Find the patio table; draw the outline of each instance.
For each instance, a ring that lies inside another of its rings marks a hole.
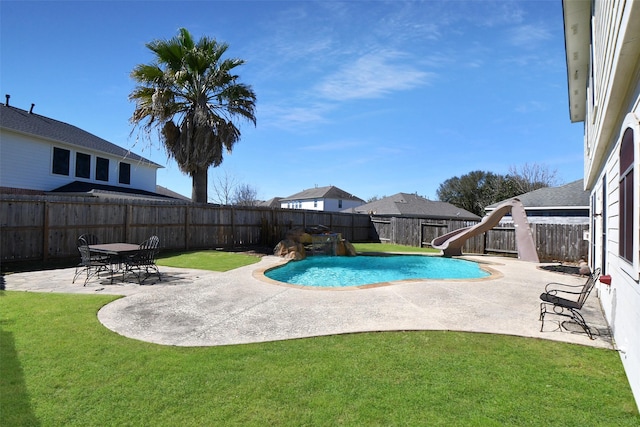
[[[133,254],[139,250],[139,244],[122,243],[111,243],[107,244],[88,245],[91,252],[93,252],[108,255],[113,255],[120,256],[129,255]]]
[[[124,275],[123,262],[126,257],[133,255],[139,251],[141,247],[137,244],[123,243],[110,243],[106,244],[89,245],[89,252],[103,255],[107,255],[109,258],[111,278],[111,282],[113,283],[113,278],[115,273],[123,272],[123,281],[124,279]]]

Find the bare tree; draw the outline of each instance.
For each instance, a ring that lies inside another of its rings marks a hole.
[[[209,202],[217,203],[223,205],[229,205],[233,203],[234,191],[238,184],[237,180],[234,176],[229,174],[225,169],[223,173],[213,180],[213,190],[214,196],[209,198]]]
[[[233,198],[233,204],[240,206],[257,206],[258,202],[257,197],[257,190],[253,187],[248,184],[241,184],[236,187]]]
[[[520,167],[510,166],[509,171],[509,176],[513,181],[517,194],[523,194],[540,188],[557,186],[559,184],[559,180],[557,177],[557,170],[551,170],[546,166],[535,163],[531,164],[526,163]]]

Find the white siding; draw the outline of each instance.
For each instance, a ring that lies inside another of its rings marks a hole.
[[[363,203],[358,201],[350,200],[342,200],[340,205],[340,200],[336,199],[327,199],[325,205],[325,211],[337,212],[346,209],[354,208],[362,205]]]
[[[585,122],[585,187],[590,190],[595,209],[591,234],[593,241],[591,260],[594,267],[599,267],[612,278],[610,286],[598,283],[598,294],[628,377],[636,402],[640,403],[640,134],[640,65],[637,60],[640,55],[640,1],[615,2],[595,1],[592,23],[592,56],[590,85],[587,100],[587,116]],[[628,127],[634,130],[634,179],[633,262],[629,263],[619,255],[620,229],[619,165],[620,147],[623,134]]]
[[[281,202],[281,208],[297,209],[323,211],[330,212],[338,212],[350,208],[361,206],[364,203],[351,200],[342,200],[342,207],[340,207],[340,201],[337,199],[302,199],[300,200],[294,200]]]
[[[294,209],[309,210],[324,211],[324,199],[316,199],[316,201],[312,200],[301,199],[299,200],[293,200],[281,202],[281,208]]]
[[[81,181],[139,189],[154,192],[156,191],[156,166],[147,165],[139,162],[85,149],[40,139],[3,129],[0,140],[0,186],[45,191],[49,191],[74,181]],[[68,175],[52,174],[53,147],[70,150],[70,170]],[[75,177],[75,160],[77,151],[91,156],[91,171],[89,179]],[[109,181],[95,181],[96,157],[109,158]],[[131,164],[130,185],[123,185],[119,183],[119,164],[121,160]]]
[[[51,144],[40,141],[33,140],[19,134],[3,130],[0,143],[0,185],[6,187],[23,188],[27,189],[47,191],[66,184],[73,180],[68,177],[57,175],[51,173],[53,152]]]

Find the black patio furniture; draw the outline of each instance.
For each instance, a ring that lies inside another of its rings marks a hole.
[[[591,329],[587,324],[580,312],[595,284],[600,274],[600,269],[596,269],[590,275],[587,280],[583,285],[568,285],[554,282],[548,283],[545,287],[545,292],[540,295],[541,302],[540,309],[541,332],[543,331],[545,315],[550,314],[566,317],[581,327],[589,337],[590,339],[594,339]],[[559,329],[563,327],[563,323],[559,323]]]
[[[161,281],[161,274],[156,263],[156,259],[159,252],[159,239],[157,236],[153,236],[139,245],[139,249],[133,254],[125,259],[125,271],[131,272],[136,275],[139,285],[152,274],[157,274],[159,280]],[[140,278],[144,273],[144,279]]]
[[[85,286],[92,277],[99,274],[104,271],[109,271],[110,267],[110,261],[108,256],[101,254],[96,254],[91,251],[89,246],[97,243],[98,241],[97,236],[90,234],[82,234],[77,241],[77,247],[81,257],[80,263],[77,265],[72,283],[75,283],[76,279],[83,273],[86,273],[86,277],[83,286]]]
[[[126,271],[126,262],[127,258],[132,256],[139,251],[139,245],[127,243],[110,243],[106,244],[89,245],[89,249],[92,255],[93,256],[103,256],[108,261],[111,283],[113,284],[115,275],[122,273],[122,279],[124,282],[124,274]]]

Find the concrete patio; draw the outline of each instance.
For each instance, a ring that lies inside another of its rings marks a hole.
[[[18,291],[121,295],[125,297],[106,305],[98,312],[98,318],[107,328],[126,337],[159,344],[181,346],[212,346],[263,342],[325,335],[371,331],[416,330],[448,330],[513,335],[559,341],[604,348],[613,348],[608,326],[602,314],[596,290],[591,294],[581,313],[593,330],[595,339],[591,340],[577,325],[565,324],[568,329],[558,330],[558,316],[547,315],[544,332],[540,332],[539,309],[539,296],[548,281],[583,285],[585,278],[542,270],[540,265],[507,258],[484,256],[470,256],[464,257],[478,262],[494,273],[490,278],[473,280],[410,280],[366,288],[318,289],[279,284],[263,276],[262,272],[283,262],[281,258],[266,255],[259,263],[224,273],[162,267],[162,282],[152,275],[143,285],[132,282],[111,284],[108,278],[95,278],[83,287],[81,281],[71,284],[74,268],[10,274],[3,277],[5,289]]]

